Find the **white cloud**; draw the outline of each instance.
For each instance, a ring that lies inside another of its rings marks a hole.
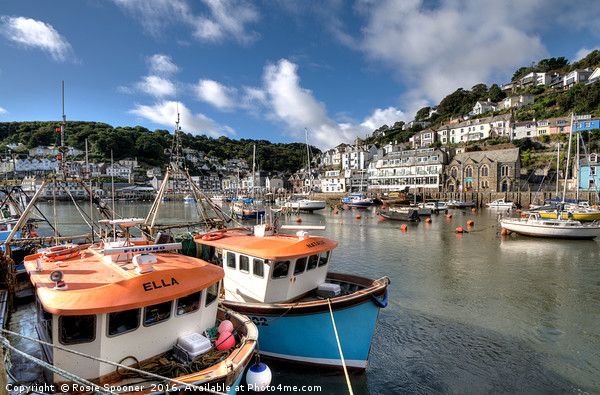
[[[194,37],[201,41],[210,42],[220,42],[231,38],[243,44],[247,44],[256,40],[258,36],[257,32],[247,30],[246,25],[259,21],[259,14],[255,6],[243,0],[202,0],[206,10],[205,14],[195,15],[187,1],[183,0],[113,0],[115,4],[140,21],[145,30],[151,34],[156,35],[174,24],[188,26],[193,32]]]
[[[4,35],[6,38],[15,43],[26,48],[30,48],[42,50],[50,55],[52,59],[58,62],[73,61],[73,51],[70,43],[55,30],[52,25],[36,20],[30,18],[20,17],[10,17],[4,16],[0,18],[0,34]]]
[[[175,73],[179,71],[178,66],[173,63],[171,57],[167,55],[163,54],[155,54],[148,58],[149,68],[151,73],[157,75],[170,75]]]
[[[237,91],[233,88],[229,88],[215,81],[203,79],[199,81],[195,88],[198,98],[222,110],[230,110],[237,106],[236,103],[235,98]]]
[[[214,137],[218,137],[225,134],[234,135],[236,131],[228,126],[221,126],[216,124],[216,122],[202,114],[193,114],[184,104],[173,101],[161,101],[152,106],[142,105],[136,105],[134,109],[130,110],[129,112],[142,118],[163,126],[170,130],[174,130],[178,111],[180,115],[180,126],[183,132],[198,135],[204,134]]]
[[[300,79],[297,74],[297,66],[285,59],[281,59],[278,63],[266,66],[263,76],[265,88],[272,111],[271,118],[285,123],[296,137],[300,136],[305,127],[309,129],[310,143],[323,148],[330,148],[342,142],[351,142],[357,137],[363,138],[377,128],[384,124],[391,124],[403,118],[403,113],[392,107],[383,110],[377,109],[360,124],[338,123],[328,117],[325,104],[315,99],[312,92],[300,86]]]
[[[176,89],[174,84],[170,81],[160,77],[152,75],[142,77],[142,81],[136,83],[136,88],[143,92],[158,98],[161,98],[167,96],[175,96]]]
[[[595,47],[591,49],[585,48],[581,48],[576,52],[574,61],[579,61],[586,57],[588,55],[595,50],[600,50],[600,47]]]
[[[437,103],[448,94],[461,87],[468,89],[479,83],[498,83],[498,79],[506,78],[506,70],[512,70],[548,54],[539,36],[529,31],[536,11],[542,11],[546,4],[540,0],[534,0],[525,4],[517,0],[508,0],[494,3],[477,0],[439,0],[434,8],[428,8],[423,0],[389,1],[373,3],[365,0],[359,8],[367,20],[367,25],[362,29],[363,35],[359,42],[360,47],[372,60],[385,63],[396,72],[399,80],[411,89],[430,100]]]
[[[0,108],[0,114],[8,114],[8,111],[1,107]]]

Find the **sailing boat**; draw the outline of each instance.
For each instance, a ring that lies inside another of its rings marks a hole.
[[[570,159],[573,129],[575,128],[574,113],[571,113],[571,128],[569,134],[569,140],[567,158],[567,163],[565,173],[565,181],[562,200],[558,201],[558,195],[556,199],[558,204],[557,210],[546,210],[540,212],[540,217],[545,218],[570,219],[581,221],[591,221],[600,220],[600,210],[593,208],[588,201],[570,200],[566,199],[567,182]],[[579,161],[579,133],[577,133],[578,144],[577,161]],[[579,185],[576,185],[578,198],[578,193]],[[576,178],[580,178],[578,174]]]
[[[256,146],[254,146],[253,153],[252,183],[252,198],[238,197],[234,200],[233,198],[230,209],[232,215],[239,218],[244,219],[259,219],[265,217],[265,212],[264,208],[260,207],[254,197],[255,187],[255,166],[256,150]]]
[[[310,195],[312,191],[311,169],[310,166],[310,147],[308,143],[307,129],[305,128],[306,141],[307,151],[307,163],[309,186],[308,197],[297,197],[288,201],[285,205],[285,207],[304,211],[313,212],[311,211],[322,209],[326,207],[326,201],[318,200],[314,199],[310,199]]]
[[[342,199],[342,203],[350,207],[361,208],[366,208],[370,207],[373,203],[373,199],[366,196],[362,193],[363,180],[362,175],[364,175],[364,171],[362,171],[361,178],[361,192],[351,194],[347,197]]]

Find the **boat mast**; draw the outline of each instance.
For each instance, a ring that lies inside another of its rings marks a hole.
[[[309,184],[308,188],[308,191],[307,195],[310,196],[312,189],[311,171],[310,162],[310,150],[308,142],[307,129],[306,127],[305,130],[305,134],[307,150],[307,159],[308,179]]]
[[[555,189],[556,197],[558,200],[559,186],[559,178],[560,158],[560,143],[558,140],[557,147],[557,160],[556,179],[556,184]]]
[[[568,174],[570,163],[570,158],[572,142],[573,122],[573,112],[571,112],[571,125],[569,133],[569,141],[568,146],[567,161],[565,169],[565,184],[564,184],[562,201],[564,204],[566,195],[567,187]]]

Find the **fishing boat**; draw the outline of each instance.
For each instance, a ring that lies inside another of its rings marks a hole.
[[[502,228],[515,233],[527,236],[551,238],[578,239],[592,239],[600,235],[600,225],[596,223],[585,225],[579,221],[568,219],[561,219],[559,218],[549,219],[541,217],[539,213],[530,213],[527,218],[504,218],[500,220]]]
[[[373,203],[373,198],[368,197],[361,193],[354,193],[342,199],[343,204],[349,207],[362,208],[366,208],[370,207]]]
[[[475,202],[468,202],[451,199],[447,201],[447,207],[452,208],[470,208],[475,206]]]
[[[377,214],[380,218],[399,221],[414,222],[420,221],[420,216],[418,208],[406,207],[391,207],[386,209],[378,209]],[[431,214],[431,211],[428,212]]]
[[[234,216],[238,218],[245,219],[259,219],[265,217],[265,210],[253,199],[237,198],[232,200],[230,207],[230,213]]]
[[[516,204],[514,202],[506,201],[502,198],[501,199],[497,199],[490,202],[486,204],[488,208],[498,208],[511,209],[516,208]]]
[[[163,392],[203,387],[236,388],[253,355],[258,335],[256,326],[241,314],[220,308],[218,298],[223,269],[196,258],[186,256],[173,252],[181,247],[180,243],[155,244],[130,237],[129,229],[145,219],[124,219],[106,222],[108,227],[120,227],[125,234],[124,238],[87,245],[58,245],[26,257],[24,263],[36,291],[38,312],[36,329],[41,339],[47,342],[43,347],[43,357],[52,367],[45,381],[52,383],[65,392],[63,385],[73,391],[81,381],[62,377],[63,372],[98,385],[123,388],[129,392]],[[125,366],[115,369],[115,362],[144,371],[134,379]],[[228,331],[224,329],[216,340],[217,328],[224,321],[230,322]]]
[[[196,202],[196,198],[194,197],[190,194],[186,194],[184,197],[184,202],[188,203],[192,203]]]
[[[216,195],[212,197],[211,196],[210,200],[215,203],[221,203],[226,202],[229,200],[227,196],[223,195]]]
[[[324,209],[326,206],[326,201],[312,199],[300,197],[296,197],[285,203],[285,207],[291,209],[311,212],[317,210]]]
[[[590,205],[588,201],[570,201],[566,200],[563,202],[555,204],[555,209],[551,209],[547,210],[539,209],[539,213],[542,218],[549,218],[571,219],[581,221],[593,221],[600,220],[600,210]]]
[[[247,228],[225,229],[197,236],[194,239],[200,248],[210,256],[209,260],[225,269],[223,305],[251,318],[259,327],[261,356],[301,363],[334,367],[345,367],[360,370],[366,369],[373,336],[380,309],[387,305],[387,277],[376,280],[356,275],[329,272],[332,252],[338,245],[336,241],[320,236],[310,236],[306,230],[300,230],[297,234],[280,233],[277,227],[265,224]],[[313,229],[318,227],[282,227],[282,229]]]

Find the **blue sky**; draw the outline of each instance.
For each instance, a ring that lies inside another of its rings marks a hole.
[[[174,130],[178,107],[183,132],[241,139],[264,139],[274,142],[304,142],[304,129],[308,128],[310,144],[324,149],[365,136],[381,126],[412,120],[418,108],[436,105],[442,98],[459,88],[469,89],[476,84],[508,83],[515,70],[545,58],[564,56],[572,63],[600,46],[600,3],[596,0],[569,1],[563,0],[361,0],[353,1],[130,0],[23,0],[4,1],[0,9],[0,121],[61,120],[61,81],[65,80],[65,112],[68,120],[96,121],[118,126],[137,126]]]

